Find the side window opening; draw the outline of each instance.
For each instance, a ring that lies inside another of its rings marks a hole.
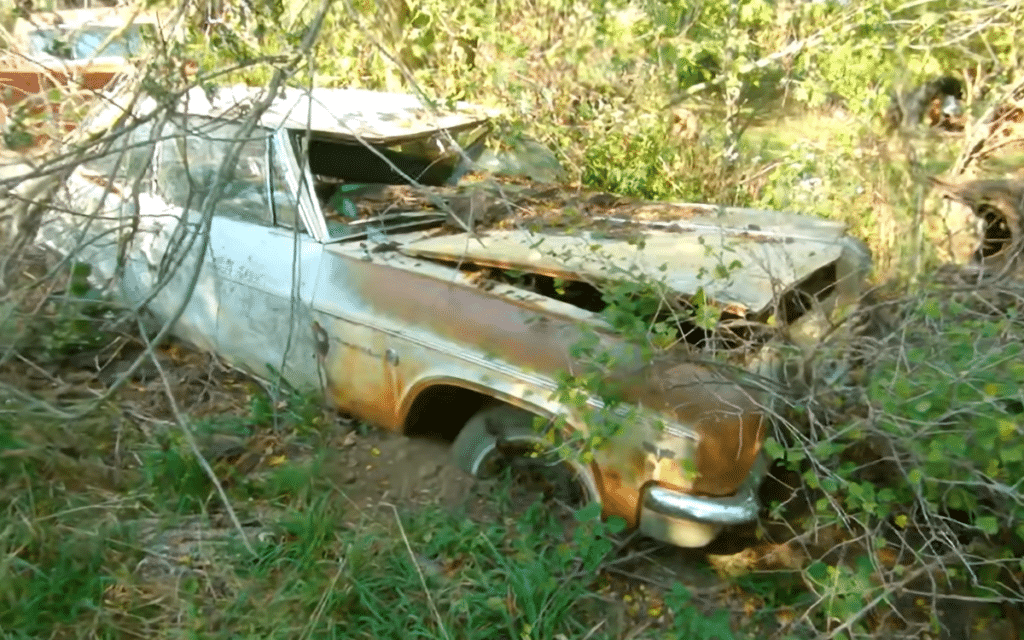
[[[372,150],[361,144],[324,137],[313,137],[304,155],[307,159],[313,179],[316,199],[324,215],[329,235],[332,240],[364,238],[372,226],[384,232],[391,230],[409,230],[439,226],[445,222],[444,213],[403,210],[400,202],[393,211],[371,216],[378,220],[366,220],[359,203],[362,198],[370,197],[387,185],[407,185],[404,174],[427,186],[441,186],[451,179],[455,172],[458,155],[447,154],[422,141],[387,147],[379,145]],[[298,148],[304,148],[305,132],[295,132],[293,140]],[[389,163],[393,164],[400,172],[395,171]]]

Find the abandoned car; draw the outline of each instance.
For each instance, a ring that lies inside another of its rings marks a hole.
[[[927,121],[927,126],[947,131],[962,131],[965,125],[964,92],[963,82],[958,78],[946,75],[931,80],[909,91],[903,92],[891,91],[890,96],[890,103],[885,115],[886,122],[890,131],[902,127],[915,127]]]
[[[57,119],[59,128],[55,135],[74,126],[74,122],[97,92],[105,88],[145,51],[146,42],[164,31],[158,15],[121,8],[95,8],[30,13],[16,20],[11,32],[3,32],[3,53],[0,57],[0,89],[3,107],[0,113],[6,125],[21,123],[48,111]],[[8,146],[23,146],[31,143],[12,144]]]
[[[165,118],[143,100],[103,155],[78,167],[67,184],[67,212],[54,214],[39,230],[41,242],[91,264],[125,302],[172,326],[174,334],[262,378],[278,371],[291,385],[318,388],[332,405],[380,427],[398,432],[450,438],[454,463],[474,475],[490,474],[505,456],[562,450],[555,459],[572,470],[583,494],[646,535],[680,546],[704,546],[725,527],[757,520],[769,415],[786,359],[812,349],[860,294],[870,261],[866,248],[838,223],[793,214],[702,205],[643,202],[467,172],[452,186],[461,158],[453,139],[485,127],[489,114],[468,104],[433,111],[413,97],[358,90],[285,90],[272,101],[260,102],[260,90],[234,87],[207,94],[197,91]],[[603,289],[611,282],[659,282],[667,304],[709,313],[710,323],[677,314],[672,340],[653,349],[639,348],[613,330]],[[565,382],[589,377],[616,389],[612,396],[587,388],[567,395]],[[584,455],[561,454],[581,445],[580,434],[595,435]]]

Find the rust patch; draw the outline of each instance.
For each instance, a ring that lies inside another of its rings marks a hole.
[[[763,415],[749,413],[739,416],[712,412],[701,422],[703,431],[697,450],[697,464],[698,476],[694,482],[694,493],[717,496],[733,494],[746,479],[756,459],[766,434]]]
[[[327,329],[315,321],[313,327],[316,344],[317,357],[325,377],[325,395],[334,406],[379,427],[392,431],[401,429],[402,424],[398,417],[398,399],[402,383],[395,370],[385,359],[383,351],[373,348],[381,345],[356,345],[335,341],[336,346],[332,349]],[[376,335],[377,342],[382,336]]]
[[[653,364],[643,373],[647,384],[636,385],[630,399],[673,416],[679,424],[689,426],[697,432],[698,442],[696,463],[698,475],[693,484],[693,493],[712,496],[731,496],[747,478],[759,452],[766,433],[763,414],[757,398],[735,382],[696,364],[667,360]]]
[[[624,518],[628,528],[635,528],[639,525],[640,503],[639,490],[624,483],[621,475],[614,469],[592,465],[597,486],[602,498],[602,512],[605,518],[614,515]]]
[[[552,373],[570,368],[568,345],[577,333],[569,319],[549,317],[549,322],[537,323],[538,310],[534,307],[459,283],[438,280],[425,275],[398,270],[387,265],[364,262],[351,262],[347,274],[350,283],[372,307],[375,314],[405,326],[422,328],[425,333],[445,338],[464,345],[474,354],[480,354],[485,349],[496,358],[514,363],[525,369]]]

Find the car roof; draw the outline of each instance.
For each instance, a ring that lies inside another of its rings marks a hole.
[[[425,101],[414,95],[382,92],[355,88],[315,88],[310,90],[285,87],[260,117],[258,124],[267,128],[306,131],[352,141],[362,141],[373,144],[392,144],[423,138],[441,130],[457,131],[483,124],[495,115],[493,111],[463,102],[447,107],[430,108]],[[181,104],[180,111],[189,115],[240,120],[265,93],[263,88],[236,85],[220,88],[208,94],[201,90],[192,90]]]
[[[449,107],[441,106],[431,109],[423,99],[410,94],[392,93],[356,88],[315,88],[311,89],[283,88],[258,120],[257,125],[276,130],[309,131],[315,135],[347,141],[383,145],[400,143],[426,138],[441,130],[454,132],[481,126],[500,112],[460,101]],[[265,88],[240,85],[218,87],[209,92],[198,86],[187,92],[175,109],[178,114],[198,117],[242,121],[255,104],[266,97]],[[138,100],[122,87],[112,89],[83,124],[83,129],[93,132],[103,131],[115,122],[132,104],[134,116],[142,117],[163,108],[152,96],[145,96]]]

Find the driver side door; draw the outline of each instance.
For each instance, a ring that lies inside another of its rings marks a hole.
[[[189,210],[189,217],[199,216],[223,165],[237,146],[238,159],[228,167],[223,193],[213,204],[207,261],[212,277],[216,308],[213,331],[215,350],[231,363],[266,379],[276,380],[278,372],[293,386],[321,388],[310,310],[323,246],[308,235],[296,194],[287,177],[290,169],[280,133],[259,127],[243,138],[241,125],[237,122],[190,117],[184,143],[162,149],[159,180],[180,184],[182,206]]]

